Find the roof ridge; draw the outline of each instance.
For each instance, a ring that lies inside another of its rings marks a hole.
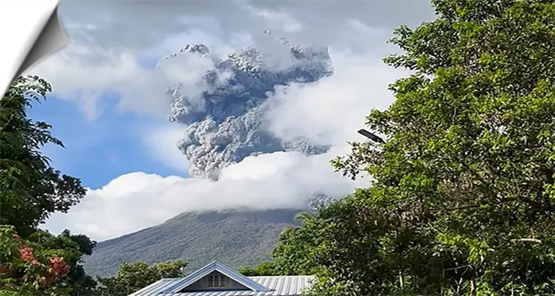
[[[269,291],[269,289],[254,281],[248,277],[238,273],[226,266],[216,261],[213,261],[208,264],[194,272],[189,275],[166,289],[162,290],[160,294],[169,293],[177,293],[187,287],[201,279],[205,276],[214,271],[217,271],[223,274],[255,292],[265,292]]]

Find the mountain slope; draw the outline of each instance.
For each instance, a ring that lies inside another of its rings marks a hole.
[[[266,211],[238,211],[195,213],[190,212],[179,215],[159,225],[113,239],[99,243],[92,255],[86,258],[85,268],[88,274],[105,276],[115,274],[120,263],[125,262],[145,261],[151,263],[181,258],[190,260],[190,269],[197,268],[210,261],[217,260],[232,267],[257,264],[268,259],[271,252],[275,246],[280,232],[286,227],[294,225],[294,216],[301,210],[268,210]]]

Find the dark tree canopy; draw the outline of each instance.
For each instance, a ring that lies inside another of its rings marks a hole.
[[[314,261],[310,260],[316,252],[316,248],[321,241],[320,232],[324,229],[324,225],[323,221],[326,216],[327,211],[321,211],[321,218],[310,212],[302,212],[296,215],[295,219],[301,222],[302,227],[287,227],[279,234],[278,244],[272,252],[272,261],[262,263],[253,268],[247,267],[243,267],[238,271],[244,275],[251,276],[267,276],[290,275],[311,275],[315,273],[317,268]]]
[[[62,142],[51,135],[50,130],[51,126],[44,122],[34,121],[27,116],[27,110],[31,107],[33,102],[40,102],[51,90],[51,86],[45,81],[37,77],[18,77],[0,101],[0,224],[14,225],[20,234],[28,235],[53,212],[67,212],[70,207],[78,203],[80,199],[84,197],[86,190],[82,187],[79,179],[61,173],[50,166],[49,159],[42,154],[40,149],[48,144],[52,144],[63,147]]]
[[[413,74],[394,82],[390,87],[396,99],[386,111],[372,110],[368,118],[368,129],[384,137],[385,143],[352,143],[352,152],[331,162],[339,171],[352,178],[367,172],[374,179],[369,186],[321,210],[317,223],[305,224],[298,233],[309,232],[297,241],[281,240],[287,243],[281,249],[302,250],[301,244],[317,245],[300,261],[291,256],[294,265],[316,266],[317,283],[312,292],[323,295],[547,295],[555,289],[555,133],[555,1],[434,0],[437,18],[414,29],[402,27],[396,30],[391,41],[402,49],[403,53],[386,58],[385,62],[391,66],[411,69]]]

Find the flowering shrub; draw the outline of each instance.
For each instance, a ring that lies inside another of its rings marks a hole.
[[[21,239],[15,232],[11,226],[0,226],[0,295],[65,295],[69,290],[62,287],[58,287],[54,284],[69,273],[71,267],[63,260],[64,250],[50,249],[39,243]]]

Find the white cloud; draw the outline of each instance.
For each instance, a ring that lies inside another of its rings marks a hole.
[[[136,89],[130,84],[135,73],[139,72],[135,57],[127,51],[119,50],[105,50],[100,48],[86,47],[75,44],[71,44],[58,53],[47,57],[26,72],[33,74],[37,74],[46,79],[53,84],[54,93],[59,94],[61,98],[77,100],[85,115],[94,120],[98,115],[97,105],[99,97],[103,92],[127,86]]]
[[[291,15],[281,11],[275,11],[264,9],[258,9],[260,10],[253,9],[254,13],[259,16],[265,19],[268,23],[269,27],[278,28],[283,31],[288,33],[297,32],[302,29],[302,24],[297,21],[291,17]]]
[[[186,158],[177,146],[178,141],[183,137],[183,126],[168,123],[160,126],[148,127],[143,134],[143,141],[149,153],[153,158],[157,159],[167,166],[181,172],[186,173],[188,169],[189,165]]]
[[[331,55],[334,65],[334,74],[314,84],[304,85],[294,85],[279,89],[271,100],[275,107],[271,109],[267,117],[269,129],[276,135],[284,139],[293,139],[299,137],[305,137],[317,143],[338,147],[344,145],[345,141],[356,139],[356,131],[364,126],[366,117],[372,108],[385,109],[393,100],[392,94],[387,90],[388,85],[403,73],[381,64],[379,57],[372,55],[354,55],[349,52],[338,52],[331,50]]]
[[[49,81],[53,86],[53,94],[64,100],[74,100],[88,118],[92,120],[97,119],[103,110],[98,108],[102,105],[102,95],[108,92],[116,93],[120,95],[118,106],[120,110],[143,113],[166,118],[171,99],[164,91],[167,86],[180,83],[185,87],[183,93],[197,98],[206,87],[202,84],[202,76],[209,70],[214,69],[214,65],[209,59],[205,59],[192,55],[184,55],[171,59],[171,64],[161,63],[160,68],[149,68],[141,66],[136,55],[127,49],[114,49],[106,50],[99,47],[87,47],[77,44],[71,44],[61,52],[46,58],[40,63],[29,69],[27,73],[39,75]]]
[[[334,173],[327,163],[328,155],[308,157],[292,152],[280,152],[271,154],[250,157],[238,164],[225,168],[218,183],[203,179],[186,179],[174,176],[166,177],[138,172],[122,175],[100,189],[89,190],[87,197],[67,214],[56,214],[49,219],[45,227],[56,233],[69,226],[74,232],[86,233],[94,239],[101,240],[117,236],[157,224],[185,211],[201,210],[220,210],[232,208],[265,209],[300,208],[304,206],[310,193],[319,190],[336,195],[343,195],[352,191],[355,184]]]

